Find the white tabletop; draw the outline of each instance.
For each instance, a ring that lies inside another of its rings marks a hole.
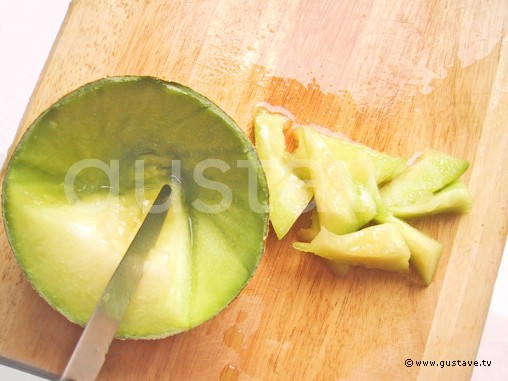
[[[36,1],[32,0],[0,1],[0,50],[4,56],[0,61],[1,84],[0,89],[0,167],[4,162],[7,150],[12,141],[21,119],[67,10],[69,0]],[[505,255],[499,272],[477,359],[491,361],[491,367],[478,367],[474,370],[472,380],[479,381],[495,381],[508,380],[508,301],[508,260]],[[33,381],[41,378],[0,366],[0,380]]]

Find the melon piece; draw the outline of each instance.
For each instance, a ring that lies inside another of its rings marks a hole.
[[[365,152],[358,152],[358,155],[355,160],[351,160],[347,161],[348,169],[354,179],[365,187],[365,188],[370,194],[376,206],[376,213],[374,217],[375,221],[382,222],[391,216],[392,212],[389,210],[381,196],[378,184],[376,178],[375,169],[372,158],[368,156]]]
[[[378,225],[370,226],[349,234],[339,235],[332,233],[325,228],[321,228],[320,232],[310,243],[296,242],[293,245],[294,248],[302,251],[310,252],[339,264],[347,266],[359,266],[399,272],[407,272],[409,268],[410,251],[402,235],[396,225],[388,223]]]
[[[87,322],[100,296],[162,184],[173,182],[172,206],[157,243],[147,259],[144,274],[117,333],[120,338],[159,338],[190,329],[216,315],[236,297],[255,271],[263,251],[268,225],[268,195],[266,179],[254,147],[234,121],[208,99],[185,86],[150,77],[113,77],[87,84],[56,102],[32,124],[17,146],[8,165],[3,183],[2,204],[7,237],[20,266],[33,286],[47,302],[72,321],[82,325]]]
[[[314,207],[311,212],[311,224],[309,228],[300,229],[298,232],[298,237],[301,241],[308,242],[312,241],[319,233],[321,229],[319,225],[317,211]],[[347,273],[349,269],[349,265],[342,264],[328,259],[324,259],[325,262],[330,269],[335,275],[339,276],[343,276]]]
[[[391,181],[382,187],[380,191],[384,201],[389,208],[394,210],[416,204],[426,203],[438,192],[459,178],[467,169],[469,165],[467,161],[433,149],[426,149],[415,161]]]
[[[390,180],[403,170],[406,167],[407,159],[380,152],[369,147],[351,140],[327,133],[323,133],[318,130],[308,127],[300,126],[295,129],[295,136],[300,143],[293,153],[297,159],[306,160],[305,147],[302,143],[301,145],[304,134],[316,136],[323,140],[330,149],[332,154],[335,159],[347,162],[355,161],[358,156],[364,155],[371,159],[374,171],[375,180],[379,184],[384,183]],[[306,171],[304,165],[299,170],[299,175],[303,178],[310,177],[310,172]]]
[[[320,226],[336,234],[346,234],[357,230],[371,220],[376,215],[377,211],[375,202],[366,188],[355,180],[350,173],[345,162],[334,158],[330,149],[320,136],[312,133],[310,129],[302,129],[301,142],[304,144],[308,162]]]
[[[390,217],[389,222],[397,226],[401,233],[411,253],[410,261],[419,275],[425,285],[429,285],[433,280],[441,255],[443,248],[441,243],[403,221],[395,217]]]
[[[281,114],[270,112],[264,108],[260,108],[256,111],[254,122],[256,147],[265,172],[269,189],[270,211],[270,220],[278,239],[282,239],[305,209],[311,200],[313,195],[311,188],[295,174],[290,163],[291,157],[286,151],[284,131],[291,123],[290,119]]]
[[[473,197],[463,182],[459,179],[446,186],[438,192],[420,197],[417,202],[402,206],[392,206],[390,209],[396,217],[403,218],[410,218],[421,217],[435,214],[446,213],[466,213],[471,209],[473,201]]]

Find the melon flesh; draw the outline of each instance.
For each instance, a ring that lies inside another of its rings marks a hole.
[[[413,164],[409,166],[391,181],[382,187],[380,191],[382,197],[388,208],[402,208],[407,206],[426,202],[435,194],[459,178],[467,169],[469,165],[467,161],[433,149],[426,149],[416,160]]]
[[[389,181],[405,168],[407,161],[406,159],[381,152],[375,150],[362,144],[334,135],[326,134],[312,128],[303,126],[300,126],[295,129],[295,136],[300,143],[294,153],[295,157],[302,160],[306,159],[305,147],[302,143],[304,133],[322,139],[331,151],[333,157],[337,160],[348,162],[353,161],[360,155],[365,155],[372,161],[375,179],[378,184]],[[310,178],[310,173],[304,167],[300,169],[299,175],[303,178]]]
[[[304,145],[311,176],[319,223],[324,228],[337,234],[343,234],[353,232],[371,220],[377,213],[376,204],[368,190],[354,179],[350,173],[345,162],[334,158],[330,149],[321,137],[312,133],[309,128],[302,131],[301,141]]]
[[[396,217],[403,218],[412,218],[443,213],[466,213],[471,209],[473,201],[473,196],[461,180],[456,180],[436,193],[431,194],[427,194],[427,197],[420,197],[419,201],[417,202],[402,206],[392,206],[390,209]]]
[[[270,211],[270,221],[279,240],[283,238],[310,202],[313,195],[312,190],[295,173],[290,163],[291,157],[286,151],[286,147],[284,135],[284,129],[288,127],[291,121],[284,115],[270,112],[263,108],[259,108],[256,113],[254,122],[256,147],[266,175],[269,189]]]
[[[302,251],[310,252],[344,266],[352,265],[400,272],[407,272],[409,268],[409,264],[410,252],[398,228],[394,225],[390,223],[386,223],[368,227],[352,233],[342,235],[338,235],[328,231],[326,228],[322,228],[318,235],[309,243],[295,242],[292,247]]]
[[[392,217],[388,220],[398,228],[411,252],[411,257],[410,261],[419,275],[425,285],[429,285],[432,281],[436,272],[442,252],[443,248],[442,244],[428,235],[413,227],[406,222],[395,217]]]

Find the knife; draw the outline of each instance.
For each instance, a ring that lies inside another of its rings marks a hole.
[[[169,197],[171,193],[171,187],[167,184],[162,187],[151,208],[117,268],[112,276],[96,306],[94,311],[86,326],[59,381],[91,381],[95,380],[101,369],[110,345],[122,320],[131,299],[142,277],[144,262],[150,250],[154,247],[163,225],[169,209]]]

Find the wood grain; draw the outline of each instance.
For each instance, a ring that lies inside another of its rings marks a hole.
[[[61,96],[83,84],[105,76],[135,74],[153,75],[188,85],[218,103],[252,137],[252,110],[259,101],[287,108],[299,123],[314,123],[393,154],[408,156],[428,146],[467,158],[472,164],[465,178],[476,200],[469,215],[437,217],[413,223],[443,243],[445,251],[435,280],[427,289],[402,276],[379,271],[354,269],[343,279],[335,278],[317,257],[295,251],[289,245],[297,239],[294,231],[280,242],[270,233],[261,266],[239,297],[217,317],[190,332],[157,341],[114,341],[100,380],[404,380],[469,379],[472,367],[405,367],[404,360],[474,360],[507,233],[508,141],[508,42],[504,37],[508,23],[508,8],[504,0],[477,1],[393,0],[332,1],[114,1],[73,1],[22,121],[20,135],[41,112]],[[29,287],[10,251],[2,225],[0,236],[0,295],[0,353],[59,373],[63,368],[82,330],[54,311]],[[303,217],[297,227],[309,223]]]

